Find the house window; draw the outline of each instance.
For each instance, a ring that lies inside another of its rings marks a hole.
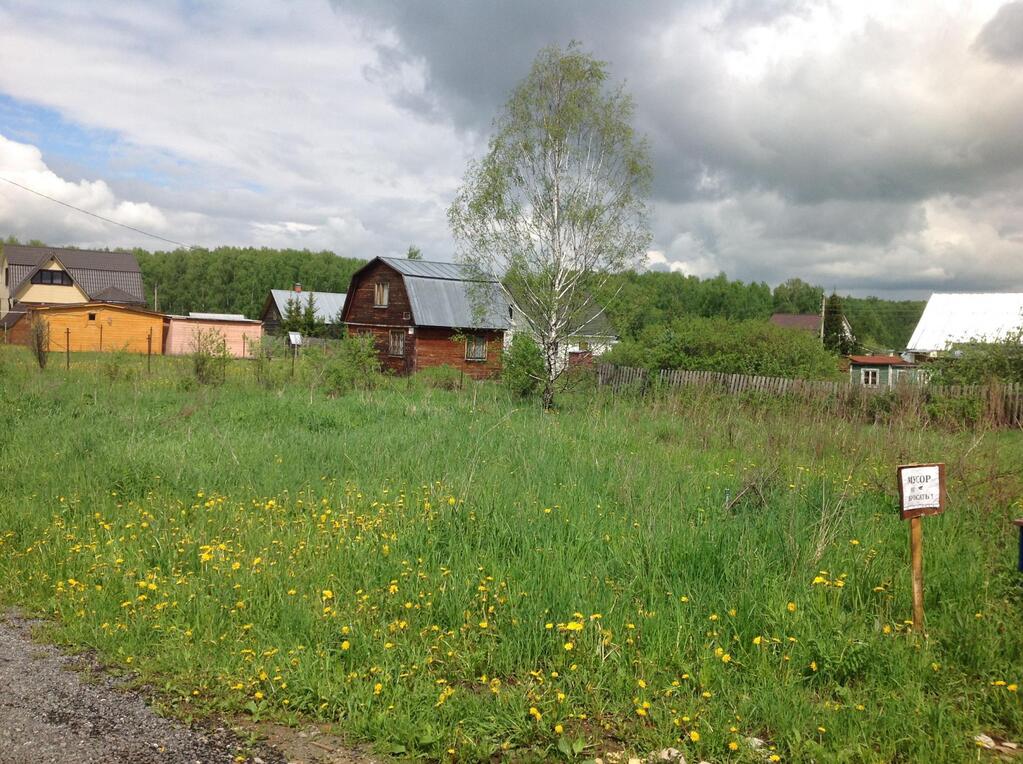
[[[404,356],[405,352],[405,332],[402,330],[391,330],[389,333],[389,356]]]
[[[579,342],[579,348],[580,352],[590,352],[591,348],[590,342],[584,340]]]
[[[879,385],[879,370],[875,368],[865,368],[861,370],[861,381],[864,386],[875,387]]]
[[[374,307],[381,308],[386,308],[389,303],[389,284],[386,282],[378,282],[375,284],[374,299]]]
[[[469,335],[466,339],[466,346],[465,359],[468,361],[485,361],[487,353],[487,343],[485,337],[478,335]]]
[[[96,313],[88,313],[88,321],[95,321],[96,319]]]
[[[36,284],[48,285],[71,286],[72,282],[70,275],[63,271],[41,270],[32,275],[31,283]]]

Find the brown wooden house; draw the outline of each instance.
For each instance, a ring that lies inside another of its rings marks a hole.
[[[353,275],[343,310],[343,321],[350,334],[373,334],[383,368],[398,374],[410,374],[431,366],[450,365],[475,378],[489,378],[499,374],[505,334],[511,327],[511,308],[498,281],[492,278],[480,279],[463,266],[451,263],[377,257]],[[488,306],[482,314],[473,308],[480,300]]]

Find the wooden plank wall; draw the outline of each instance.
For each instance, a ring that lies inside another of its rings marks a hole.
[[[414,366],[416,371],[435,366],[446,365],[462,370],[466,375],[478,379],[486,379],[499,376],[502,365],[503,331],[489,331],[467,332],[462,334],[482,334],[487,340],[487,353],[485,361],[466,361],[465,356],[465,339],[459,339],[462,335],[452,329],[430,328],[416,328]]]
[[[597,368],[598,384],[614,389],[631,388],[646,390],[656,385],[663,388],[678,388],[686,386],[697,386],[728,394],[740,394],[753,392],[776,396],[791,395],[814,400],[845,399],[876,396],[894,391],[909,403],[923,404],[936,398],[975,398],[984,401],[987,421],[1000,426],[1023,427],[1023,384],[1000,384],[988,386],[945,386],[909,383],[888,387],[871,388],[845,381],[817,381],[688,370],[661,370],[655,374],[646,369],[601,364]]]
[[[49,351],[54,352],[66,352],[69,337],[71,352],[91,352],[125,350],[134,353],[147,353],[149,333],[152,332],[152,353],[156,355],[162,354],[164,341],[164,319],[162,315],[140,311],[126,310],[101,306],[81,307],[40,310],[36,313],[49,324]],[[31,313],[18,321],[8,334],[7,343],[30,345]],[[95,320],[89,321],[89,313],[95,314]]]

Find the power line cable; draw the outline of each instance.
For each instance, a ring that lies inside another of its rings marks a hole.
[[[26,191],[76,211],[100,220],[167,243],[186,249],[193,249],[196,247],[158,235],[143,230],[111,219],[73,205],[52,197],[4,177],[0,175],[0,180]]]

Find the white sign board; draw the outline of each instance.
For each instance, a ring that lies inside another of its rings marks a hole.
[[[940,513],[944,508],[944,464],[925,464],[923,465],[905,465],[898,468],[900,503],[901,514],[904,519],[925,515]]]
[[[295,347],[302,346],[302,338],[300,332],[289,332],[289,344]]]

